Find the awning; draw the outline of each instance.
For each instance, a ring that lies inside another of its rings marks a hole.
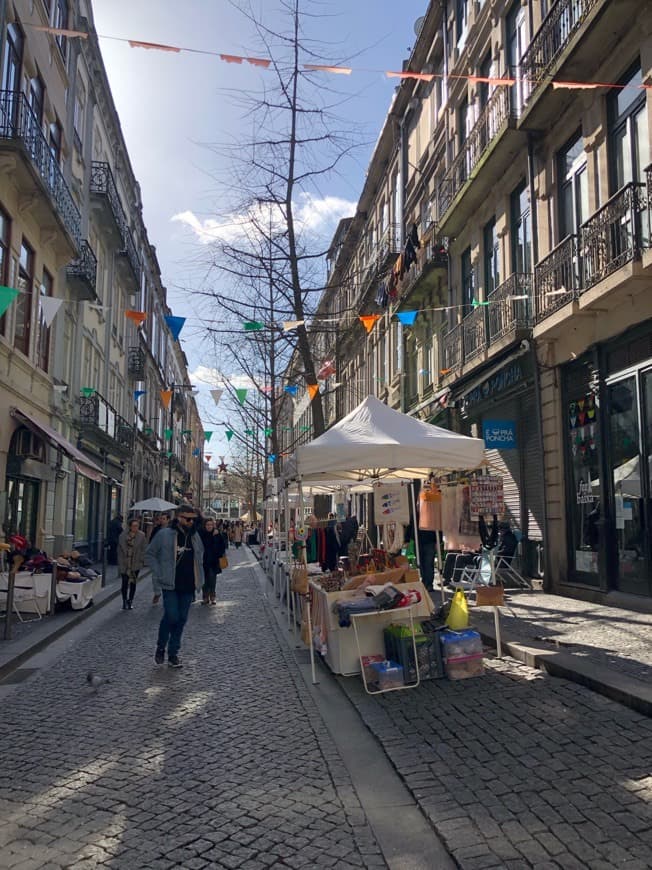
[[[74,445],[54,429],[22,410],[12,407],[10,411],[11,416],[40,436],[44,437],[54,446],[61,450],[73,461],[76,471],[96,482],[100,482],[104,475],[103,471],[87,457]]]

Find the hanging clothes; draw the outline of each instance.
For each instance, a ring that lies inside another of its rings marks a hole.
[[[386,308],[388,304],[389,298],[387,287],[387,282],[383,280],[378,286],[376,292],[375,301],[378,306],[382,308]]]
[[[409,240],[410,240],[415,249],[419,249],[421,246],[418,234],[418,230],[416,222],[412,226],[409,236]]]
[[[416,262],[416,250],[410,238],[406,243],[404,252],[403,263],[404,272],[408,271],[412,264]]]

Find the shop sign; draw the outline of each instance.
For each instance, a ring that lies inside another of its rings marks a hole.
[[[516,421],[512,420],[483,420],[483,438],[488,449],[495,449],[504,450],[517,448]]]
[[[502,369],[465,394],[463,399],[465,408],[468,409],[482,402],[487,401],[506,392],[514,386],[523,381],[525,377],[521,361],[517,360]]]
[[[584,481],[581,477],[578,482],[576,500],[577,504],[592,504],[596,498],[592,490],[592,485],[590,480]]]

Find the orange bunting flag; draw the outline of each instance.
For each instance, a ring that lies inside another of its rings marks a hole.
[[[512,86],[516,83],[516,79],[510,78],[477,76],[466,76],[467,80],[472,83],[483,83],[496,86],[503,85]]]
[[[319,391],[319,386],[316,384],[307,384],[307,390],[311,401],[313,400]]]
[[[267,59],[247,57],[245,59],[250,65],[265,68],[269,68],[271,64],[271,61]]]
[[[157,50],[168,52],[180,53],[181,49],[178,47],[162,44],[133,40],[127,40],[131,48],[139,48]]]
[[[173,390],[160,390],[161,401],[163,406],[166,410],[169,408],[173,393]]]
[[[435,74],[430,74],[414,72],[404,72],[386,71],[386,76],[389,78],[414,79],[430,82],[435,78]]]
[[[242,64],[244,59],[242,56],[238,56],[223,54],[219,54],[220,60],[230,63]]]
[[[605,86],[599,83],[577,82],[564,82],[552,81],[552,86],[553,90],[561,89],[578,90],[585,90],[598,89]]]
[[[140,326],[147,318],[147,313],[133,310],[125,310],[125,316],[133,322],[136,326]]]
[[[350,75],[352,72],[352,68],[312,64],[303,64],[303,69],[310,71],[319,71],[328,72],[336,74]]]
[[[359,315],[359,319],[363,325],[365,329],[368,334],[372,331],[376,323],[380,318],[381,315],[377,314],[373,314],[371,315]]]
[[[440,372],[441,375],[446,375],[452,371],[452,369],[451,368],[447,368],[445,369],[441,369]]]

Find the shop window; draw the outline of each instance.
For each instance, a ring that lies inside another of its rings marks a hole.
[[[39,314],[38,335],[36,347],[36,353],[37,365],[46,373],[49,369],[50,329],[47,324],[42,305],[39,303]],[[51,275],[44,268],[43,276],[40,288],[40,299],[51,298],[53,294],[53,280]]]
[[[510,201],[511,247],[512,270],[514,274],[530,273],[532,269],[531,262],[531,222],[529,196],[525,179],[511,194]]]
[[[14,347],[26,355],[29,353],[32,311],[32,299],[34,280],[34,263],[35,257],[34,252],[30,245],[23,238],[21,246],[19,262],[18,295],[14,304]]]
[[[582,581],[594,585],[598,584],[600,536],[602,509],[600,498],[600,436],[598,414],[599,397],[597,392],[595,374],[590,357],[586,357],[570,366],[564,371],[564,405],[562,417],[566,443],[567,471],[567,491],[569,552],[570,570],[580,575]]]
[[[0,285],[4,286],[8,286],[9,263],[10,261],[10,240],[11,222],[9,217],[5,211],[0,207]],[[5,335],[6,329],[6,313],[0,317],[0,335]]]
[[[639,182],[643,180],[643,174],[649,160],[649,139],[646,106],[646,91],[642,86],[643,82],[640,63],[621,80],[622,88],[616,89],[608,96],[608,116],[610,152],[611,158],[609,162],[611,174],[610,181],[612,195],[630,182]]]
[[[577,233],[581,224],[589,217],[588,194],[587,158],[584,148],[582,135],[579,131],[557,155],[559,226],[559,242],[569,235]]]

